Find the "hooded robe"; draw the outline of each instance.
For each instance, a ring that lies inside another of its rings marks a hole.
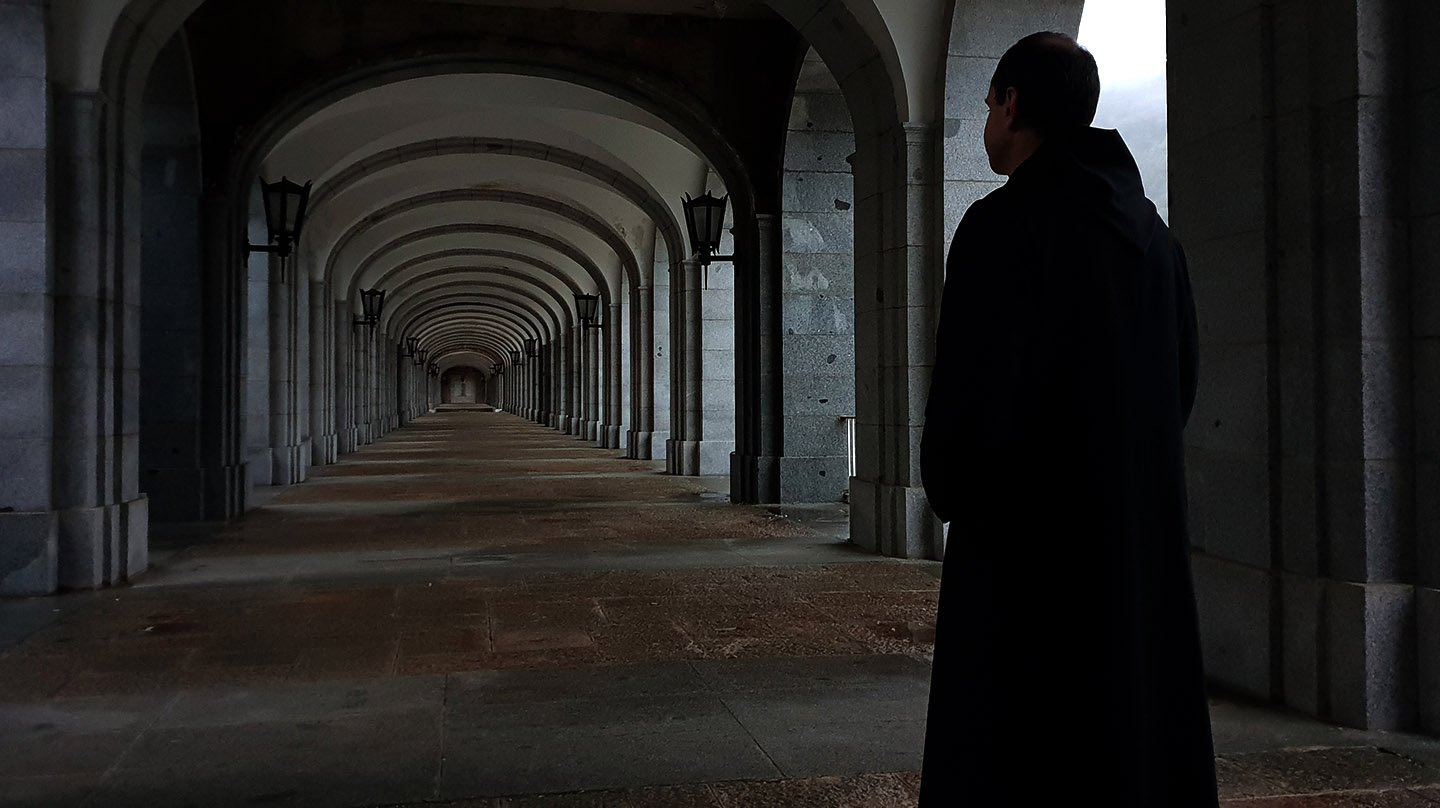
[[[1135,161],[1116,132],[1091,128],[1067,140],[1047,140],[1001,187],[968,208],[951,245],[921,452],[924,489],[936,513],[949,524],[939,608],[921,799],[922,807],[1038,805],[1045,796],[1064,804],[1086,798],[1119,808],[1188,808],[1217,806],[1214,760],[1189,562],[1182,433],[1194,400],[1197,378],[1196,325],[1184,254],[1144,193]]]

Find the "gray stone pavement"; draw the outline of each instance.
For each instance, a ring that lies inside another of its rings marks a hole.
[[[61,699],[42,704],[0,704],[0,806],[216,806],[243,805],[349,806],[638,786],[911,770],[919,764],[928,673],[925,663],[902,656],[843,657],[691,661],[671,664],[550,670],[494,671],[369,681],[324,682],[241,689],[203,689],[156,695]]]

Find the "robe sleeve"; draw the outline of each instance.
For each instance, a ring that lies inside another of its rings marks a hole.
[[[1183,250],[1177,242],[1176,249],[1178,259],[1177,296],[1177,319],[1179,334],[1179,366],[1182,426],[1187,424],[1195,401],[1198,385],[1198,340],[1197,321],[1187,263]]]
[[[936,336],[936,350],[920,448],[921,481],[932,509],[942,521],[953,522],[961,509],[981,494],[976,487],[990,472],[990,460],[1016,440],[1016,401],[1024,328],[1018,316],[1014,268],[1005,266],[993,245],[1006,241],[996,230],[998,214],[990,197],[972,204],[958,227],[947,258],[945,282]]]

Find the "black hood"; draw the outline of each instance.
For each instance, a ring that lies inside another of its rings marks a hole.
[[[1145,251],[1161,225],[1153,203],[1146,198],[1138,165],[1117,131],[1090,127],[1072,138],[1046,140],[1013,174],[1009,184],[1019,183],[1023,187],[1038,181],[1063,194],[1066,208],[1098,221],[1140,251]]]

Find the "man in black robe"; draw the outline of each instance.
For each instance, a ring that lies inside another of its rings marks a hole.
[[[1184,255],[1144,193],[1136,164],[1117,132],[1090,128],[1100,91],[1092,56],[1064,34],[1043,33],[1021,39],[1000,61],[989,89],[985,144],[993,169],[1009,181],[968,209],[951,243],[921,455],[924,487],[936,514],[948,524],[921,792],[922,808],[1023,806],[1096,800],[1111,808],[1189,808],[1218,805],[1187,536],[1182,434],[1197,384],[1196,325]]]

